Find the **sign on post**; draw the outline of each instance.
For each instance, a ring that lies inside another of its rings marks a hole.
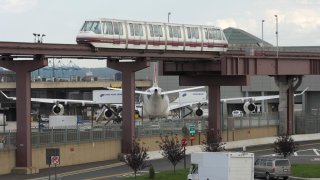
[[[189,125],[189,135],[191,136],[195,136],[195,125]]]
[[[182,147],[186,147],[187,145],[188,144],[186,139],[184,137],[182,140],[181,138],[181,143]]]
[[[52,165],[52,157],[58,156],[59,158],[59,164],[60,162],[60,149],[58,148],[47,148],[46,151],[46,164],[48,165]]]
[[[201,121],[199,121],[197,122],[198,128],[198,129],[199,134],[202,130],[202,125]]]
[[[51,165],[59,165],[60,163],[60,156],[51,156]]]

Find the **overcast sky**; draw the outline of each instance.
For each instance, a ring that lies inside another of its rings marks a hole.
[[[233,27],[242,29],[258,37],[261,37],[262,19],[264,19],[264,40],[272,44],[276,44],[276,20],[274,16],[276,13],[279,18],[279,46],[320,46],[320,0],[235,0],[165,0],[0,0],[0,41],[9,41],[30,42],[34,41],[33,33],[47,34],[43,42],[50,43],[75,43],[75,39],[78,32],[84,21],[88,19],[101,18],[99,17],[145,21],[167,22],[168,12],[171,12],[170,18],[170,22],[205,25],[212,25],[224,28]],[[79,61],[81,66],[92,66],[83,62]],[[101,62],[101,66],[105,66],[105,62]]]

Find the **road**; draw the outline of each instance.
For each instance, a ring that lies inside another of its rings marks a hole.
[[[117,180],[122,179],[125,177],[132,176],[132,170],[123,163],[118,161],[106,161],[108,162],[103,162],[67,167],[62,167],[57,169],[57,176],[62,179],[75,180]],[[299,151],[295,155],[289,158],[292,163],[320,163],[320,141],[304,142],[299,142]],[[49,173],[54,174],[54,169],[44,169],[46,170],[41,170],[39,174],[26,176],[24,175],[12,175],[0,176],[0,179],[15,179],[20,180],[24,179],[35,180],[48,179]],[[273,150],[271,145],[263,145],[265,146],[249,147],[247,148],[247,152],[251,152],[255,153],[255,157],[265,155],[269,155],[273,154]],[[150,162],[154,167],[156,172],[158,171],[171,170],[174,168],[167,159],[160,159],[158,160],[151,160]],[[177,169],[183,168],[183,160],[177,165]],[[190,162],[190,156],[187,156],[187,160],[186,164],[188,169]],[[148,169],[146,169],[140,173],[147,173]],[[242,151],[240,149],[238,150],[236,149],[232,151]]]

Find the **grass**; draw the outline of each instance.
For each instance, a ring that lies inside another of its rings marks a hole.
[[[319,178],[320,176],[320,164],[293,164],[292,167],[292,176],[298,177],[311,178]]]
[[[298,177],[309,178],[320,178],[320,164],[292,164],[292,176]],[[184,180],[187,178],[188,170],[182,169],[178,169],[174,175],[173,170],[172,171],[168,171],[156,172],[155,179],[156,180]],[[136,180],[150,180],[148,177],[149,174],[148,173],[142,176],[137,176]],[[131,178],[126,178],[126,180],[134,180],[134,177],[129,177]]]
[[[183,169],[178,169],[174,175],[173,170],[172,171],[168,171],[156,172],[154,180],[183,180],[187,179],[188,172],[188,168],[187,170]],[[141,176],[137,176],[136,180],[150,180],[148,176],[149,176],[148,172],[146,175]],[[129,177],[131,178],[126,178],[126,180],[132,180],[136,179],[133,177]]]

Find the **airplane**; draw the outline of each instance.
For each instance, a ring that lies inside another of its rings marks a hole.
[[[205,88],[205,86],[201,86],[168,91],[164,91],[158,86],[157,75],[157,67],[155,62],[154,67],[154,76],[153,83],[152,87],[144,91],[135,90],[135,93],[142,95],[142,102],[135,105],[136,111],[140,117],[148,117],[149,119],[160,118],[164,118],[169,117],[170,111],[184,107],[190,106],[196,104],[198,109],[194,112],[198,116],[202,116],[203,112],[201,106],[208,103],[208,99],[197,101],[184,103],[170,102],[169,99],[168,94],[183,92],[199,89]],[[98,103],[92,100],[85,100],[63,99],[32,98],[31,99],[32,102],[50,103],[54,104],[52,110],[55,115],[62,115],[64,112],[64,107],[60,102],[64,102],[65,105],[74,103],[83,105],[90,104],[98,104],[100,107],[102,102]],[[250,113],[256,110],[256,106],[253,102],[258,101],[271,99],[275,99],[279,98],[279,95],[272,95],[270,96],[242,97],[228,98],[223,98],[219,100],[222,102],[235,101],[239,101],[244,102],[243,108],[246,113]],[[106,119],[113,117],[119,122],[121,118],[121,110],[122,112],[121,104],[109,104],[104,105],[105,109],[103,113]],[[9,97],[5,95],[2,91],[0,91],[3,96],[8,99],[16,100],[16,97]],[[119,88],[107,87],[105,88],[112,90],[121,91],[123,90]],[[302,95],[308,88],[308,87],[299,94],[294,94],[294,96]]]
[[[159,118],[164,118],[169,116],[171,110],[180,108],[186,106],[190,105],[190,103],[182,103],[178,104],[174,103],[170,104],[168,94],[189,91],[198,89],[205,88],[205,86],[201,86],[168,91],[164,91],[158,86],[156,64],[154,66],[154,76],[153,83],[152,87],[144,91],[135,90],[135,93],[143,95],[142,103],[136,105],[136,113],[139,113],[139,116],[142,117],[142,115],[150,119]],[[56,115],[60,115],[64,114],[64,106],[60,103],[69,104],[82,104],[83,106],[87,104],[96,104],[101,105],[101,102],[98,103],[92,100],[85,100],[63,99],[59,99],[37,98],[31,98],[31,102],[49,103],[54,104],[52,108],[52,112]],[[106,119],[113,117],[119,122],[121,117],[121,110],[122,112],[121,104],[107,104],[103,106],[105,106],[104,115]],[[9,97],[1,91],[0,92],[6,99],[16,100],[16,97]],[[122,91],[122,89],[107,87],[107,89]]]
[[[144,117],[148,117],[149,119],[160,118],[165,118],[169,116],[170,112],[171,111],[191,104],[193,103],[179,103],[181,104],[174,103],[170,103],[169,99],[168,94],[183,92],[199,89],[205,88],[205,86],[201,86],[189,88],[180,89],[168,91],[164,91],[158,86],[157,75],[157,67],[155,63],[154,65],[154,76],[153,83],[152,87],[148,89],[145,91],[137,91],[136,89],[135,93],[138,94],[142,95],[142,103],[139,107],[143,107],[143,115]],[[122,91],[122,89],[118,88],[107,87],[107,89]],[[140,117],[142,114],[141,109],[137,109],[139,110]],[[194,104],[198,103],[198,101],[195,101]]]

